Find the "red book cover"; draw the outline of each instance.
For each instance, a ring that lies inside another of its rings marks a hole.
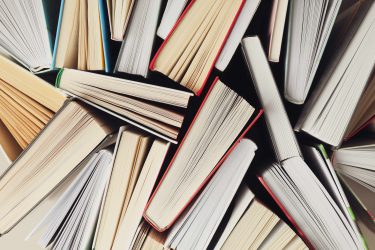
[[[222,44],[221,45],[219,50],[213,62],[201,88],[200,89],[196,94],[198,97],[201,94],[204,88],[213,69],[217,60],[218,59],[223,48],[238,18],[245,3],[245,0],[242,0],[242,2],[239,9],[236,14],[234,19],[228,31]],[[157,51],[150,63],[149,70],[154,71],[155,62],[171,36],[172,35],[179,24],[189,10],[196,0],[192,0],[189,4],[185,9],[173,27],[171,31]]]
[[[261,108],[258,112],[248,125],[243,131],[237,139],[228,150],[216,165],[211,172],[201,184],[189,200],[178,214],[166,228],[160,228],[156,225],[147,217],[146,212],[150,204],[167,174],[173,163],[178,153],[198,116],[215,84],[219,80],[218,76],[213,83],[204,99],[187,131],[179,146],[174,155],[165,172],[154,191],[149,200],[145,208],[143,216],[146,221],[156,230],[159,232],[163,232],[172,226],[176,221],[185,209],[189,206],[196,196],[208,182],[231,152],[252,127],[261,116],[263,114],[263,110]]]
[[[314,248],[302,231],[292,217],[287,211],[283,205],[278,199],[271,189],[260,175],[258,178],[259,180],[266,190],[277,204],[288,219],[293,225],[294,227],[297,231],[299,235],[304,241],[306,245],[307,245],[309,249],[314,249]]]

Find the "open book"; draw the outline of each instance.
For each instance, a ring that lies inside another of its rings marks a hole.
[[[169,141],[175,142],[184,119],[182,112],[187,106],[192,93],[129,80],[76,70],[65,69],[60,71],[56,81],[56,86],[79,98],[88,103],[129,123]]]
[[[174,156],[148,204],[144,214],[145,219],[150,223],[159,231],[163,231],[170,227],[187,207],[205,184],[220,166],[229,153],[250,128],[259,116],[259,114],[249,122],[254,112],[254,108],[244,99],[224,84],[220,80],[216,79],[193,121],[193,122]]]
[[[62,106],[66,99],[65,95],[46,82],[31,73],[23,68],[2,56],[0,56],[0,119],[2,124],[7,128],[1,132],[3,136],[0,139],[0,145],[11,160],[15,160],[21,151],[20,149],[25,149],[34,139],[52,117]],[[7,133],[7,139],[4,138]]]
[[[329,46],[334,53],[331,57],[328,64],[318,82],[318,86],[304,107],[301,115],[295,127],[296,131],[302,131],[307,133],[330,145],[337,146],[341,143],[356,107],[367,84],[370,80],[373,73],[375,62],[375,19],[375,2],[371,0],[357,1],[352,7],[340,14],[334,28],[332,42]]]
[[[112,132],[112,128],[104,123],[101,117],[88,108],[76,102],[72,101],[67,103],[39,135],[18,158],[2,176],[0,180],[0,198],[2,201],[0,205],[0,234],[6,233],[26,215],[61,182],[104,140],[106,136]]]
[[[108,19],[105,0],[95,0],[91,1],[83,0],[62,0],[61,2],[59,18],[53,55],[53,66],[57,68],[61,68],[65,67],[69,68],[85,70],[101,70],[110,71],[110,59],[108,43],[109,37],[107,26]]]
[[[284,94],[286,99],[291,102],[297,104],[303,104],[309,91],[329,37],[341,4],[341,0],[290,0],[289,30],[287,48],[287,53],[285,67],[285,79]]]
[[[226,40],[246,0],[193,0],[189,5],[179,19],[176,25],[159,49],[150,65],[151,70],[158,71],[191,90],[199,96],[206,82],[209,75],[212,70]]]
[[[52,68],[52,39],[49,28],[47,16],[53,13],[49,13],[48,4],[43,4],[48,1],[34,0],[30,0],[26,1],[5,1],[1,2],[0,11],[1,20],[0,31],[0,46],[4,51],[33,72],[41,72]]]

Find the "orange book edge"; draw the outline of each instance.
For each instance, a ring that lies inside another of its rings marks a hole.
[[[242,10],[246,0],[242,0],[242,2],[235,16],[231,25],[226,34],[223,42],[220,47],[218,52],[215,57],[214,61],[209,70],[201,88],[200,88],[196,94],[196,96],[200,96],[207,82],[210,75],[213,70],[222,50],[223,49],[228,38],[240,14]],[[151,71],[155,71],[155,63],[159,55],[178,26],[184,17],[196,0],[192,0],[189,4],[185,9],[175,24],[172,29],[163,42],[157,51],[150,63],[149,68]]]
[[[178,153],[190,131],[194,123],[198,116],[215,84],[216,84],[219,79],[220,78],[216,77],[208,92],[198,110],[186,133],[168,166],[166,170],[146,205],[143,214],[144,219],[158,232],[163,232],[171,227],[177,220],[183,212],[191,203],[197,195],[208,182],[218,169],[226,158],[228,157],[235,147],[253,126],[256,122],[262,115],[264,111],[261,108],[255,116],[254,118],[246,128],[239,136],[236,140],[216,165],[214,168],[198,188],[193,194],[192,196],[181,210],[168,226],[164,228],[159,228],[151,219],[147,217],[146,212],[148,208],[159,188],[161,184],[167,175]]]
[[[305,235],[292,217],[287,211],[280,201],[276,196],[271,189],[264,180],[261,176],[258,176],[258,179],[266,190],[277,204],[285,215],[295,228],[300,236],[308,247],[310,249],[315,249]]]

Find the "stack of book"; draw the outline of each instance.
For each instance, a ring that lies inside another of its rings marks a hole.
[[[341,0],[109,0],[28,0],[0,2],[0,249],[93,249],[98,250],[235,249],[375,249],[375,4],[373,0],[347,1]]]

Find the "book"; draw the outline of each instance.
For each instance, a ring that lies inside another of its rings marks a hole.
[[[29,1],[6,1],[1,4],[0,13],[2,19],[0,37],[0,46],[5,52],[31,71],[36,73],[52,69],[52,38],[49,30],[47,14],[48,10],[44,5],[44,1],[34,0]]]
[[[110,29],[111,35],[111,39],[115,41],[122,41],[124,37],[125,31],[131,15],[132,15],[132,11],[135,3],[137,1],[133,0],[107,0],[107,6],[109,22]]]
[[[322,144],[312,146],[304,145],[303,144],[302,149],[303,155],[306,162],[310,167],[313,172],[317,177],[337,204],[345,216],[351,227],[352,227],[358,238],[362,237],[360,233],[356,224],[356,220],[355,216],[343,189],[333,167],[331,161],[328,157],[327,152]]]
[[[58,23],[54,48],[53,55],[53,67],[60,68],[69,68],[85,70],[102,70],[108,72],[110,71],[110,54],[108,40],[109,40],[108,27],[108,20],[105,0],[86,1],[84,0],[62,0],[61,3]]]
[[[375,125],[375,98],[373,98],[375,94],[375,72],[373,72],[362,95],[354,112],[344,136],[344,142],[349,140],[362,131],[367,129],[375,128],[374,123]],[[374,129],[371,131],[375,131]]]
[[[230,62],[244,35],[247,29],[250,24],[253,17],[261,1],[262,0],[245,0],[245,3],[234,25],[216,62],[215,67],[217,69],[220,71],[224,71]]]
[[[114,151],[114,159],[113,168],[110,177],[108,188],[105,193],[101,215],[98,221],[98,226],[95,239],[93,243],[93,249],[111,249],[112,246],[120,225],[125,215],[136,184],[143,165],[149,152],[152,142],[152,138],[128,127],[121,127],[118,134],[117,145]]]
[[[221,234],[214,247],[215,250],[220,250],[228,237],[249,206],[249,205],[254,198],[255,196],[246,184],[241,184],[241,185],[238,190],[233,202],[233,209],[234,210],[230,211],[230,215],[228,220]]]
[[[155,37],[162,0],[139,0],[134,3],[134,10],[129,20],[122,45],[119,54],[115,68],[115,71],[138,75],[140,75],[146,78],[148,74],[148,67],[150,62],[153,45]]]
[[[245,2],[244,0],[193,0],[188,6],[177,22],[174,28],[170,33],[157,52],[150,64],[150,69],[154,71],[158,71],[191,90],[199,96],[208,78],[208,77],[214,66],[228,36]]]
[[[375,58],[372,56],[375,52],[375,27],[374,23],[375,17],[375,3],[372,1],[359,1],[339,16],[332,35],[334,38],[331,45],[335,52],[331,57],[318,82],[318,85],[304,107],[297,124],[296,123],[295,130],[304,132],[330,145],[337,147],[342,141],[351,118],[355,111],[356,106],[371,76],[375,63]]]
[[[262,113],[260,112],[253,118],[254,108],[244,99],[228,87],[217,78],[205,98],[185,136],[182,140],[175,154],[162,178],[148,203],[144,213],[144,218],[158,231],[164,231],[170,227],[193,200],[205,184],[219,167],[238,142],[247,132]]]
[[[67,97],[49,84],[13,62],[0,55],[0,119],[16,142],[5,145],[3,141],[1,144],[5,149],[13,161],[18,155],[21,152],[19,148],[24,149],[28,146],[53,116],[63,105]]]
[[[137,234],[136,239],[135,239],[131,249],[134,250],[161,250],[165,249],[164,247],[165,237],[166,239],[166,234],[160,233],[153,229],[146,221],[142,220],[142,221],[137,230]]]
[[[111,171],[112,154],[111,149],[102,149],[93,154],[70,185],[56,202],[54,206],[47,212],[42,220],[35,227],[30,234],[30,238],[38,229],[43,231],[38,243],[45,248],[50,247],[54,249],[64,249],[68,248],[77,249],[88,249],[91,245],[93,232],[94,233],[102,199]]]
[[[248,169],[255,154],[256,146],[250,139],[242,139],[229,155],[215,174],[189,208],[176,222],[169,231],[164,246],[171,249],[207,249],[211,241],[235,195]]]
[[[291,0],[290,5],[289,29],[287,47],[287,51],[285,67],[285,76],[284,95],[287,100],[295,104],[302,104],[304,103],[315,76],[316,72],[324,51],[341,4],[342,0],[324,0],[320,1],[310,0],[303,1],[297,0]]]
[[[260,181],[296,228],[308,246],[316,249],[335,248],[339,248],[362,249],[362,244],[342,212],[327,191],[302,158],[299,147],[287,116],[268,62],[258,37],[249,37],[242,40],[243,50],[253,81],[256,90],[261,103],[264,109],[266,121],[275,152],[277,162],[272,164],[263,170],[259,177]]]
[[[112,132],[112,128],[104,123],[103,118],[88,108],[76,102],[70,101],[60,110],[28,148],[18,157],[1,177],[0,182],[0,197],[1,201],[0,208],[0,235],[5,234],[13,227],[38,204],[61,182]]]
[[[71,95],[77,97],[93,106],[124,120],[128,123],[154,134],[166,140],[176,143],[179,130],[182,125],[184,118],[182,111],[187,108],[191,93],[164,87],[97,74],[82,71],[67,69],[61,70],[56,80],[56,86],[67,92]]]
[[[375,137],[374,135],[367,135],[354,138],[341,146],[340,148],[334,151],[332,160],[335,169],[348,189],[359,202],[371,217],[375,223],[375,204],[372,198],[375,192],[375,183],[374,179],[375,169],[374,159]]]
[[[168,0],[159,26],[157,30],[157,34],[160,38],[165,39],[173,28],[179,18],[185,7],[188,2],[188,0]]]
[[[303,243],[303,242],[285,222],[281,221],[277,215],[260,203],[257,199],[253,199],[250,205],[232,230],[220,249],[284,249],[293,238],[293,237],[297,237],[304,249],[308,249]],[[289,249],[299,249],[297,248],[286,248]]]
[[[287,11],[288,7],[289,0],[273,0],[272,8],[269,26],[269,30],[268,37],[269,35],[268,56],[268,60],[272,62],[279,62],[280,56],[283,37]]]
[[[37,250],[41,250],[45,249],[38,243],[38,237],[40,237],[42,232],[41,230],[38,231],[33,235],[31,237],[30,233],[40,222],[44,217],[56,203],[63,194],[71,184],[76,177],[80,173],[81,167],[79,166],[73,170],[71,174],[70,174],[45,198],[28,213],[12,230],[5,234],[0,237],[0,244],[3,248],[10,249],[20,249]]]
[[[159,174],[170,145],[170,143],[156,139],[153,142],[138,178],[130,199],[129,203],[123,218],[119,223],[115,239],[114,240],[112,248],[113,250],[128,249],[132,249],[136,239],[137,239],[137,233],[139,226],[143,220],[142,215],[145,207],[152,193],[153,188],[156,183]]]

